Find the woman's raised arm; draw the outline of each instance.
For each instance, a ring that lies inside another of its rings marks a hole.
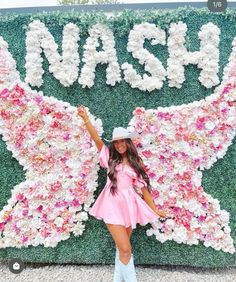
[[[79,106],[77,109],[77,114],[82,118],[91,137],[95,143],[98,150],[99,151],[101,150],[104,144],[104,143],[101,139],[96,130],[90,121],[85,108],[83,107],[85,106]]]

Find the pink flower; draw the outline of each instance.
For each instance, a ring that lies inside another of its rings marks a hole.
[[[71,139],[71,135],[68,133],[64,133],[63,135],[63,139],[66,141],[70,140]]]
[[[165,161],[165,157],[162,155],[160,155],[159,158],[160,161]]]
[[[79,205],[79,201],[76,199],[75,198],[72,202],[72,204],[74,207],[78,207]]]
[[[30,130],[36,131],[42,127],[43,123],[43,122],[36,118],[31,118],[33,119],[29,120],[28,127],[29,125]]]
[[[15,222],[12,227],[12,229],[16,232],[14,233],[19,234],[20,232],[20,228],[18,227],[17,226]]]
[[[23,142],[25,138],[23,135],[20,135],[16,138],[15,142],[16,148],[20,148],[21,147]]]
[[[21,240],[23,244],[25,243],[30,239],[28,238],[30,237],[26,236],[23,235],[21,239]]]
[[[201,228],[199,227],[198,227],[194,229],[194,233],[195,232],[198,234],[202,233],[201,232]],[[204,240],[204,236],[205,235],[201,235],[201,236],[203,239],[200,240]]]
[[[64,114],[60,112],[56,112],[53,114],[53,118],[54,117],[57,119],[62,119],[64,115]]]
[[[14,89],[19,95],[20,96],[24,96],[25,92],[25,90],[17,84],[16,85],[14,88]]]
[[[28,214],[29,210],[23,210],[22,215],[25,216]]]
[[[9,90],[5,88],[6,89],[3,89],[0,93],[0,97],[3,98],[8,98],[10,94]]]
[[[228,105],[231,107],[235,105],[235,101],[227,101]]]
[[[174,115],[167,112],[166,113],[160,112],[158,112],[157,115],[158,118],[166,120],[171,120],[171,119]]]
[[[164,175],[163,175],[157,179],[157,182],[161,184],[165,183],[164,182]]]
[[[4,231],[5,226],[5,222],[0,222],[0,231]]]
[[[198,130],[202,130],[205,129],[205,123],[206,121],[204,117],[200,117],[202,118],[198,118],[196,122],[196,127]]]
[[[151,173],[150,172],[148,176],[150,176],[148,177],[152,179],[156,177],[156,174],[152,172]]]
[[[202,215],[198,217],[198,219],[200,222],[204,222],[206,218],[207,217]]]
[[[52,112],[52,109],[47,105],[43,105],[40,111],[40,112],[42,115],[46,115]]]
[[[61,189],[62,187],[61,183],[58,181],[50,185],[51,188],[50,189],[51,192],[55,192]]]
[[[44,223],[48,222],[47,215],[48,214],[44,214],[40,215],[42,216],[42,222],[46,222]]]
[[[175,207],[171,210],[176,214],[179,213],[181,209],[179,207]]]
[[[226,86],[225,86],[223,90],[223,94],[228,93],[231,89],[230,85]]]
[[[58,233],[62,233],[66,230],[65,229],[62,225],[62,227],[57,227],[56,229]]]
[[[5,110],[1,110],[0,113],[0,114],[3,120],[4,119],[5,120],[10,119],[11,115],[9,111]]]
[[[166,114],[162,112],[158,112],[157,115],[158,118],[163,119],[164,119],[165,115]]]
[[[146,150],[142,151],[142,154],[147,158],[153,157],[152,156],[152,152],[149,150]]]
[[[228,110],[228,108],[224,108],[220,111],[224,114],[227,114]]]
[[[55,205],[53,206],[58,207],[63,207],[64,205],[64,207],[67,206],[68,206],[68,202],[64,200],[60,200],[62,201],[57,201]]]
[[[55,128],[61,128],[61,126],[60,122],[56,121],[52,121],[54,122],[50,125],[50,127]]]
[[[139,116],[145,113],[145,109],[142,107],[138,107],[133,111],[133,115],[135,116]]]
[[[43,208],[43,206],[41,205],[36,208],[36,209],[38,212],[42,212]]]
[[[37,96],[36,95],[34,99],[37,104],[40,104],[43,100],[42,96],[38,95]]]
[[[12,221],[13,217],[14,216],[10,215],[6,218],[7,223],[8,222]]]
[[[152,190],[151,195],[152,193],[153,198],[158,198],[160,194],[159,193],[157,190]]]
[[[40,234],[43,235],[41,236],[45,238],[49,236],[50,234],[49,229],[47,227],[43,227],[42,229],[41,227]]]
[[[23,201],[25,198],[24,194],[20,193],[16,195],[16,199],[19,201]]]
[[[187,182],[185,187],[186,187],[187,192],[188,191],[191,191],[193,189],[192,184],[191,182]]]

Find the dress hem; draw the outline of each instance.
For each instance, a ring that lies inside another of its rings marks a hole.
[[[135,226],[132,226],[132,224],[131,224],[127,226],[126,225],[122,223],[118,223],[108,222],[104,220],[105,219],[91,214],[89,212],[89,214],[97,219],[102,221],[107,224],[111,224],[125,226],[125,228],[127,228],[131,226],[133,228],[131,229],[135,229],[138,223],[139,224],[142,226],[142,225],[146,225],[146,224],[150,223],[150,224],[156,221],[158,219],[153,220],[149,220],[149,221],[143,223],[137,222],[136,222]]]

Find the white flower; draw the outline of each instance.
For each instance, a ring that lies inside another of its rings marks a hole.
[[[41,224],[41,219],[39,218],[33,218],[30,222],[30,228],[40,228]]]
[[[219,84],[219,79],[217,75],[218,71],[219,53],[218,47],[219,43],[219,37],[220,31],[218,27],[212,23],[207,24],[202,26],[200,31],[198,34],[200,41],[200,51],[196,52],[188,52],[185,46],[184,47],[187,28],[187,25],[181,21],[177,23],[172,23],[169,30],[169,34],[167,45],[168,45],[169,57],[167,61],[168,64],[167,69],[167,73],[169,81],[169,87],[173,87],[180,88],[185,80],[184,71],[184,66],[190,64],[196,64],[202,69],[200,73],[199,80],[205,87],[210,88],[215,85]]]
[[[173,240],[177,242],[178,243],[184,243],[186,242],[188,238],[186,229],[184,227],[180,226],[181,227],[175,227],[172,235]]]
[[[44,24],[37,20],[35,20],[29,24],[29,30],[26,35],[26,62],[25,66],[26,70],[26,76],[25,81],[33,86],[39,87],[43,84],[42,76],[44,72],[42,68],[42,60],[41,53],[44,49],[44,53],[50,63],[49,67],[49,71],[53,73],[56,78],[66,87],[72,85],[77,78],[78,74],[79,57],[78,50],[79,28],[75,24],[71,23],[64,26],[63,33],[62,47],[63,53],[61,57],[57,51],[58,47],[53,38],[53,37]]]
[[[100,24],[95,24],[89,31],[90,37],[86,41],[84,48],[83,59],[81,60],[85,63],[81,71],[81,74],[78,81],[83,87],[91,87],[94,85],[95,73],[95,69],[98,63],[108,63],[108,66],[106,70],[106,84],[114,86],[116,83],[121,81],[120,70],[117,57],[116,55],[115,44],[114,36],[111,30],[107,26]],[[97,51],[96,49],[99,45],[99,37],[103,44],[104,51]]]
[[[8,50],[8,44],[0,35],[0,70],[4,69],[7,71],[0,71],[0,81],[4,82],[3,83],[1,86],[9,87],[14,84],[18,82],[20,79],[19,73],[16,68],[16,63],[11,54]]]
[[[229,226],[225,226],[224,228],[224,232],[227,233],[229,233],[230,235],[231,229]]]
[[[154,233],[154,229],[150,228],[152,229],[148,229],[146,232],[147,236],[152,236]]]
[[[143,23],[145,24],[134,25],[134,28],[130,32],[127,46],[127,50],[132,53],[133,57],[138,59],[140,64],[144,65],[144,69],[149,72],[151,76],[144,74],[142,78],[136,71],[131,64],[126,63],[128,62],[123,63],[121,67],[124,73],[124,77],[125,81],[129,83],[132,88],[137,88],[143,91],[148,91],[150,92],[156,89],[161,89],[163,82],[165,79],[166,72],[161,62],[152,54],[147,51],[143,46],[145,39],[152,40],[151,43],[153,45],[160,44],[165,45],[165,32],[153,24],[147,23]]]
[[[172,230],[175,226],[175,221],[171,219],[167,219],[165,223],[165,227],[170,230]]]
[[[223,210],[220,212],[220,220],[224,223],[228,223],[229,221],[229,213],[227,211]]]
[[[88,213],[86,212],[81,212],[77,214],[76,217],[78,221],[84,221],[88,220]]]
[[[63,218],[59,217],[58,217],[54,220],[54,224],[55,223],[57,227],[62,227],[64,222]]]
[[[73,232],[75,236],[79,236],[82,235],[83,231],[84,231],[85,227],[83,224],[79,223],[77,223],[73,231]]]

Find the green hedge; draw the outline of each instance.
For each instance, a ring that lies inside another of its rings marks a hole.
[[[121,15],[108,19],[101,13],[79,13],[73,11],[69,13],[45,13],[38,15],[13,15],[0,18],[0,35],[9,43],[9,49],[17,63],[17,67],[23,81],[25,76],[25,36],[28,25],[32,20],[37,18],[44,22],[54,37],[56,42],[61,46],[62,32],[64,25],[69,22],[74,22],[80,27],[81,35],[79,46],[80,58],[82,58],[84,44],[87,37],[88,28],[97,22],[106,23],[114,31],[119,65],[127,61],[133,64],[140,74],[144,73],[143,67],[138,64],[126,50],[128,34],[135,23],[148,22],[158,24],[167,34],[170,23],[181,20],[187,24],[188,30],[186,43],[189,51],[199,51],[199,44],[198,33],[202,25],[212,21],[221,29],[220,40],[220,66],[219,77],[222,78],[223,69],[227,62],[231,49],[231,43],[236,34],[236,13],[233,9],[223,13],[211,13],[205,9],[181,8],[176,10],[140,11],[124,11]],[[44,83],[40,89],[48,96],[54,96],[73,105],[83,104],[89,107],[92,114],[102,119],[105,133],[103,137],[110,139],[113,128],[117,126],[127,126],[132,116],[132,111],[138,106],[155,109],[160,106],[180,105],[202,99],[211,94],[215,88],[207,89],[198,82],[199,70],[196,66],[190,65],[185,68],[185,75],[186,79],[181,89],[169,88],[166,80],[162,89],[151,92],[144,92],[132,88],[123,80],[114,87],[106,85],[105,78],[106,65],[97,65],[95,84],[91,89],[83,89],[77,81],[70,88],[65,88],[48,72],[48,62],[44,59]],[[71,236],[68,240],[61,242],[54,248],[46,248],[42,246],[17,249],[13,248],[0,249],[0,255],[2,259],[20,258],[26,262],[82,263],[87,264],[97,263],[102,264],[109,264],[114,262],[115,249],[113,241],[103,222],[89,217],[83,235],[79,237]],[[147,225],[143,227],[139,226],[134,230],[132,238],[133,251],[136,264],[175,265],[186,265],[208,267],[219,267],[236,265],[236,254],[231,254],[204,247],[202,243],[196,246],[190,246],[169,241],[163,244],[157,241],[154,236],[148,237],[145,231],[151,226]],[[224,157],[224,158],[216,162],[212,168],[203,172],[203,186],[205,191],[220,200],[221,209],[226,209],[230,214],[231,236],[236,240],[236,138]],[[5,142],[0,141],[0,185],[1,189],[0,198],[0,210],[6,204],[14,186],[24,180],[24,174],[22,168],[12,156],[11,152],[7,151]],[[145,42],[145,47],[158,57],[166,69],[168,54],[167,46],[151,46],[149,42]],[[95,194],[95,199],[105,184],[106,171],[101,169],[99,173],[99,186]]]

